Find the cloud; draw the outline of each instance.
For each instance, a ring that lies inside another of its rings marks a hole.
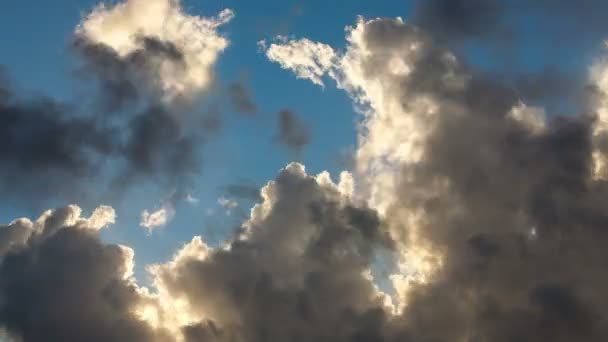
[[[245,114],[255,114],[258,109],[256,103],[252,100],[252,95],[246,85],[240,82],[235,82],[228,85],[227,89],[227,93],[229,100],[237,112]]]
[[[504,17],[508,5],[503,2],[495,0],[430,0],[426,1],[415,1],[414,14],[413,13],[415,24],[426,29],[439,39],[462,39],[479,37],[496,40],[500,39],[502,34],[502,39],[508,38],[508,31],[504,21]]]
[[[175,216],[175,210],[171,204],[165,204],[160,208],[156,211],[150,212],[146,209],[141,214],[140,227],[147,229],[149,233],[154,230],[164,226],[168,224],[171,219]]]
[[[200,237],[195,237],[181,248],[169,262],[148,267],[153,283],[151,288],[140,287],[133,278],[134,251],[126,246],[104,244],[99,240],[98,231],[115,220],[111,207],[101,206],[87,218],[82,216],[82,210],[75,205],[45,212],[38,220],[20,219],[0,228],[0,326],[17,339],[32,341],[76,339],[126,341],[189,341],[204,338],[220,341],[264,341],[268,338],[281,339],[298,332],[305,340],[334,339],[342,335],[351,337],[368,334],[380,334],[386,298],[373,284],[369,272],[376,249],[391,250],[392,244],[374,211],[364,206],[357,206],[340,192],[343,186],[333,183],[328,174],[310,177],[301,164],[290,164],[261,190],[263,200],[252,209],[250,218],[245,221],[239,234],[221,246],[212,248]],[[262,320],[258,313],[263,311],[269,314]],[[281,321],[283,329],[276,329],[277,320]],[[34,311],[38,319],[29,319]]]
[[[378,218],[373,210],[353,206],[334,189],[338,186],[332,183],[324,185],[305,173],[303,165],[291,164],[281,171],[276,180],[268,183],[262,190],[264,200],[253,208],[250,219],[244,223],[241,235],[230,242],[226,248],[209,248],[199,236],[184,246],[171,262],[153,267],[154,281],[160,293],[182,301],[183,322],[189,323],[181,329],[187,342],[208,338],[218,341],[253,341],[284,340],[295,334],[304,341],[327,340],[351,340],[360,335],[375,333],[376,325],[380,325],[383,307],[382,295],[377,292],[369,278],[364,275],[372,260],[374,248],[388,248],[390,243],[380,229]],[[266,312],[262,318],[259,312]]]
[[[9,244],[11,248],[0,252],[0,325],[17,340],[30,341],[66,340],[167,341],[165,333],[156,331],[143,321],[137,318],[133,311],[140,301],[137,288],[129,277],[132,272],[133,251],[124,246],[103,244],[99,239],[98,230],[113,221],[113,210],[109,207],[98,207],[89,218],[82,217],[80,208],[74,205],[59,209],[46,211],[38,220],[19,219],[8,226],[0,226],[0,233],[7,229],[29,231],[29,237],[0,234],[0,246]]]
[[[524,16],[536,18],[540,29],[532,33],[537,36],[547,38],[546,42],[539,41],[537,48],[547,49],[546,43],[552,42],[556,39],[565,42],[577,44],[576,37],[584,36],[594,40],[605,39],[604,35],[608,26],[600,20],[600,16],[597,12],[608,8],[605,2],[600,0],[583,0],[580,6],[569,2],[557,2],[542,0],[533,2],[522,0],[518,0],[506,2],[497,0],[415,0],[413,4],[411,23],[431,33],[438,41],[452,45],[467,40],[496,47],[512,47],[526,39],[527,32],[510,24],[512,19]]]
[[[190,15],[184,12],[180,1],[166,0],[145,1],[141,0],[128,0],[108,7],[104,4],[99,5],[78,25],[77,34],[92,44],[108,47],[122,59],[138,61],[137,54],[141,51],[151,51],[160,58],[155,61],[153,69],[149,70],[149,75],[155,83],[169,99],[179,96],[187,96],[207,88],[212,80],[212,68],[221,52],[228,46],[228,41],[217,33],[217,28],[233,19],[233,11],[225,9],[216,17],[208,18]]]
[[[207,18],[185,14],[179,1],[169,0],[140,1],[132,0],[108,6],[102,3],[83,19],[74,33],[72,48],[79,63],[76,74],[83,83],[84,95],[75,103],[66,103],[42,96],[32,96],[18,90],[2,68],[0,79],[0,161],[4,166],[0,172],[0,188],[26,203],[33,203],[56,198],[67,201],[104,199],[116,196],[140,179],[151,180],[167,188],[187,188],[201,166],[200,148],[218,126],[216,116],[212,127],[205,113],[200,113],[194,108],[199,98],[211,85],[214,66],[220,54],[230,42],[217,31],[234,16],[230,10],[222,11],[217,17]],[[87,191],[86,183],[92,179],[104,185],[108,193],[94,195]]]
[[[268,58],[280,64],[282,68],[293,70],[298,78],[307,79],[318,85],[323,86],[323,82],[321,78],[330,69],[334,62],[335,54],[332,48],[325,44],[313,42],[307,39],[293,40],[289,40],[285,37],[279,37],[276,42],[270,43],[263,40],[257,44],[265,51]]]
[[[592,70],[589,82],[595,90],[578,115],[560,116],[521,101],[521,90],[509,81],[478,69],[452,52],[428,31],[397,19],[360,20],[347,30],[347,46],[325,70],[351,97],[362,117],[354,178],[358,181],[357,196],[379,211],[381,221],[396,243],[397,269],[389,278],[395,291],[393,298],[395,316],[380,316],[389,322],[373,340],[397,341],[456,340],[505,341],[511,340],[602,341],[608,334],[608,327],[602,319],[608,314],[602,290],[608,279],[601,262],[605,257],[603,228],[608,221],[601,208],[606,191],[603,169],[604,161],[605,64],[602,60]],[[297,70],[302,60],[284,54],[278,62],[275,55],[268,58],[301,77]],[[309,54],[311,50],[304,48],[291,55]],[[291,49],[299,44],[287,40],[284,45]]]
[[[0,172],[2,179],[0,186],[3,191],[36,193],[43,196],[62,191],[74,191],[65,180],[72,180],[94,175],[101,161],[101,157],[114,153],[114,133],[102,126],[96,126],[89,118],[70,115],[74,109],[48,98],[42,97],[22,99],[6,75],[0,84],[1,93],[0,100],[0,146],[0,161],[4,166]]]
[[[300,163],[291,163],[258,192],[260,199],[234,236],[214,247],[202,237],[194,237],[167,262],[149,266],[152,285],[145,289],[133,279],[134,251],[128,247],[101,243],[98,232],[117,219],[111,207],[99,207],[87,218],[76,205],[44,212],[38,220],[19,219],[0,227],[0,329],[24,341],[70,340],[111,341],[366,341],[604,341],[608,333],[606,253],[608,216],[605,209],[608,150],[608,63],[602,58],[590,69],[588,96],[577,114],[561,116],[540,105],[527,103],[514,83],[478,69],[452,51],[433,31],[399,19],[360,19],[346,30],[346,46],[342,51],[307,40],[280,39],[263,47],[272,61],[319,86],[326,75],[350,96],[359,114],[358,143],[352,172],[343,172],[336,184],[326,171],[311,177]],[[170,126],[173,110],[143,113],[132,130],[144,138],[161,134],[159,149],[181,137]],[[136,143],[125,143],[119,151],[131,151],[137,165],[163,165]],[[154,45],[145,48],[167,54],[177,45]],[[229,207],[237,205],[230,196],[217,203]],[[0,100],[10,98],[8,91],[0,91]],[[185,198],[180,190],[172,198]],[[170,127],[159,134],[156,127]]]
[[[300,153],[303,147],[309,144],[311,140],[311,134],[309,126],[299,118],[293,110],[283,109],[277,115],[277,131],[276,139],[295,153]]]
[[[159,229],[167,225],[175,216],[177,212],[177,207],[181,202],[185,202],[193,206],[197,206],[200,200],[189,193],[185,192],[181,189],[175,189],[166,198],[162,200],[159,208],[155,210],[144,209],[141,214],[139,226],[147,230],[149,234],[154,230]]]

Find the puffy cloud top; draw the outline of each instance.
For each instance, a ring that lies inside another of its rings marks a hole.
[[[228,9],[224,10],[216,17],[207,18],[184,13],[179,0],[128,0],[112,6],[99,5],[84,19],[77,29],[78,34],[95,44],[102,44],[112,49],[120,56],[124,58],[143,48],[162,50],[166,53],[158,66],[153,72],[158,84],[169,97],[191,94],[207,87],[212,79],[212,68],[221,52],[228,46],[228,40],[217,32],[218,28],[232,19],[234,13]]]

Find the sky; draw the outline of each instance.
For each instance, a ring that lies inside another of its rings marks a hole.
[[[512,0],[251,1],[231,0],[61,0],[46,2],[7,0],[0,7],[0,195],[0,341],[421,341],[604,341],[608,336],[605,257],[608,165],[608,25],[603,17],[608,5],[602,0],[583,0],[579,3]]]

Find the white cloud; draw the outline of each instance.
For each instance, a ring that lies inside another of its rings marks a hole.
[[[183,59],[179,61],[165,59],[156,72],[160,85],[168,98],[180,95],[188,95],[206,88],[212,80],[212,68],[221,52],[229,45],[228,40],[218,33],[218,28],[232,19],[234,14],[231,10],[225,9],[215,17],[201,17],[185,13],[179,0],[129,0],[113,5],[99,4],[80,24],[77,29],[78,34],[97,44],[103,44],[113,49],[120,56],[124,57],[142,48],[141,36],[150,37],[173,44],[183,55]]]
[[[103,205],[96,208],[88,219],[86,219],[86,225],[92,229],[99,230],[111,224],[115,224],[116,215],[115,210],[109,206]]]
[[[140,227],[147,229],[150,233],[153,230],[163,227],[171,221],[175,214],[175,210],[173,206],[169,204],[166,204],[157,210],[152,212],[145,210],[141,213]]]
[[[290,70],[294,72],[298,78],[308,79],[318,85],[323,86],[324,84],[321,78],[334,66],[336,55],[332,48],[328,45],[311,41],[307,39],[293,40],[288,40],[281,36],[275,43],[271,43],[268,47],[266,41],[260,41],[258,45],[265,50],[267,57],[271,60],[280,64],[282,68]]]
[[[546,116],[544,108],[540,107],[527,106],[525,103],[520,102],[517,106],[513,107],[509,114],[510,118],[518,122],[533,133],[540,133],[544,131],[546,127],[545,116]]]

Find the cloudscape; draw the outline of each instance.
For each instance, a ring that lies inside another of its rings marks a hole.
[[[562,1],[486,0],[287,1],[147,0],[60,0],[48,2],[10,1],[0,4],[0,197],[0,342],[76,341],[215,342],[597,342],[608,341],[608,23],[608,2],[601,0]]]

